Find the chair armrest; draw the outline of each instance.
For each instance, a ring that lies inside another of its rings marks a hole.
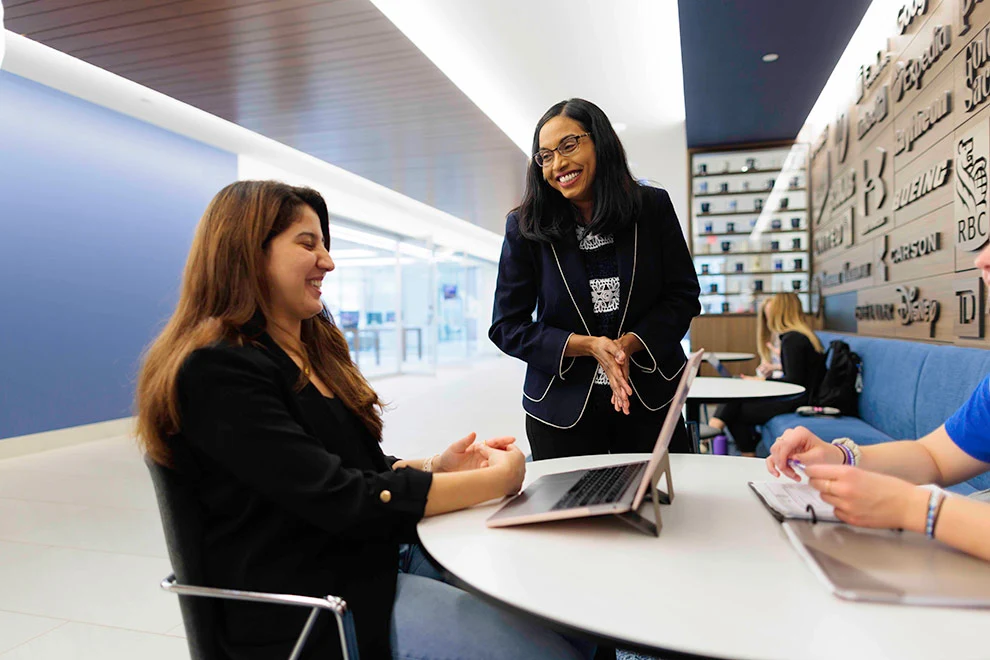
[[[288,660],[297,660],[321,610],[330,610],[336,619],[344,660],[358,660],[358,655],[352,614],[343,599],[331,595],[321,598],[288,594],[280,594],[196,586],[178,584],[174,572],[162,580],[160,587],[165,591],[182,596],[201,597],[291,606],[310,607],[312,611]]]
[[[161,582],[161,588],[166,591],[180,595],[205,597],[273,604],[293,605],[313,608],[328,609],[339,615],[343,615],[347,610],[346,602],[336,596],[327,596],[322,598],[285,594],[278,594],[186,585],[178,584],[174,574],[171,574]]]

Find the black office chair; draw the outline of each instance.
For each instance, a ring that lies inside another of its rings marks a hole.
[[[162,581],[161,589],[178,594],[191,660],[216,660],[220,657],[217,629],[218,611],[213,599],[224,599],[307,607],[312,610],[288,660],[297,660],[322,610],[329,610],[336,619],[343,660],[358,660],[358,653],[352,614],[342,599],[332,596],[321,598],[294,595],[253,592],[197,586],[205,583],[202,559],[203,524],[199,507],[181,474],[145,456],[144,460],[149,470],[155,490],[170,559],[174,572]]]

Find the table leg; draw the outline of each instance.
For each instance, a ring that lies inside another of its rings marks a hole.
[[[686,411],[687,421],[692,422],[700,422],[700,415],[701,401],[689,399],[686,403]]]

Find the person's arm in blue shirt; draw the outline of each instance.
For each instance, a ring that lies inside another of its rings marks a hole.
[[[851,524],[872,527],[901,528],[924,532],[930,492],[916,485],[934,483],[944,486],[959,483],[990,470],[990,376],[977,387],[971,398],[945,423],[918,441],[901,441],[861,447],[861,458],[857,467],[843,465],[846,457],[841,449],[822,440],[803,427],[788,430],[774,444],[767,462],[769,471],[777,477],[782,473],[792,478],[798,477],[788,462],[794,459],[804,464],[812,486],[821,491],[823,499],[836,507],[837,517]],[[944,501],[935,530],[936,538],[970,554],[990,561],[990,504],[958,497],[949,497]]]

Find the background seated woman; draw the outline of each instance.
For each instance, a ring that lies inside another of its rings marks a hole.
[[[792,412],[801,406],[808,404],[812,393],[822,381],[825,371],[825,361],[821,343],[805,320],[800,300],[795,293],[777,293],[763,304],[758,323],[758,350],[762,359],[756,378],[779,380],[804,386],[807,394],[794,399],[779,401],[741,400],[720,405],[708,423],[720,431],[728,430],[743,456],[755,456],[755,449],[759,440],[755,427],[780,414]],[[779,339],[779,355],[782,375],[777,378],[766,375],[773,371],[773,345]],[[767,329],[774,337],[763,336]]]

